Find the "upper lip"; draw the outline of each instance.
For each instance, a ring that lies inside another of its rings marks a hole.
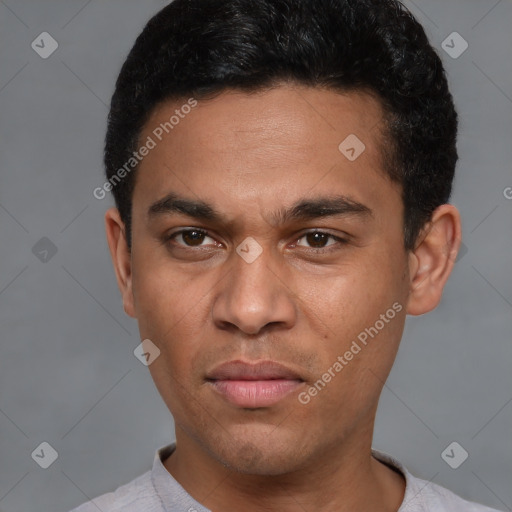
[[[276,379],[299,380],[303,380],[297,372],[278,362],[267,360],[254,363],[246,362],[239,360],[233,360],[219,365],[206,375],[207,380],[272,380]]]

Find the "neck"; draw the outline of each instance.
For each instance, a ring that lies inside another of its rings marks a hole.
[[[239,473],[222,465],[177,427],[176,432],[176,451],[163,463],[167,470],[194,499],[214,512],[225,510],[243,510],[247,512],[295,512],[299,509],[321,512],[352,512],[356,511],[375,512],[397,512],[403,499],[405,484],[404,477],[371,456],[371,436],[359,436],[359,443],[341,443],[317,455],[302,468],[290,473],[279,475],[259,475]]]

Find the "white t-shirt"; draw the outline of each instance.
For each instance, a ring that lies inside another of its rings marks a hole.
[[[164,467],[163,462],[175,449],[175,442],[157,450],[155,454],[152,469],[141,475],[130,482],[117,488],[114,492],[108,493],[88,502],[69,512],[138,512],[212,512],[191,497]],[[406,482],[405,495],[398,512],[500,512],[495,509],[464,500],[450,491],[436,484],[415,477],[398,461],[385,453],[372,449],[373,456],[384,463],[396,469],[403,474]]]

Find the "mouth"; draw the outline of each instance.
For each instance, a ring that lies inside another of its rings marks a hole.
[[[229,402],[237,407],[255,409],[275,405],[301,386],[305,382],[297,372],[279,363],[272,361],[262,361],[255,364],[237,360],[222,364],[206,375],[206,380],[213,390]]]

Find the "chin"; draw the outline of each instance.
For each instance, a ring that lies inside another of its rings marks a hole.
[[[211,455],[227,468],[238,473],[265,476],[273,476],[286,474],[297,470],[307,465],[303,448],[289,433],[284,432],[283,440],[274,429],[272,434],[253,436],[247,435],[238,438],[234,437],[215,442],[210,450]]]
[[[276,454],[275,450],[271,450],[249,443],[240,446],[235,450],[231,449],[229,454],[225,454],[221,460],[224,466],[238,473],[265,476],[274,476],[289,473],[297,468],[296,453],[292,456],[294,460],[282,453]]]

